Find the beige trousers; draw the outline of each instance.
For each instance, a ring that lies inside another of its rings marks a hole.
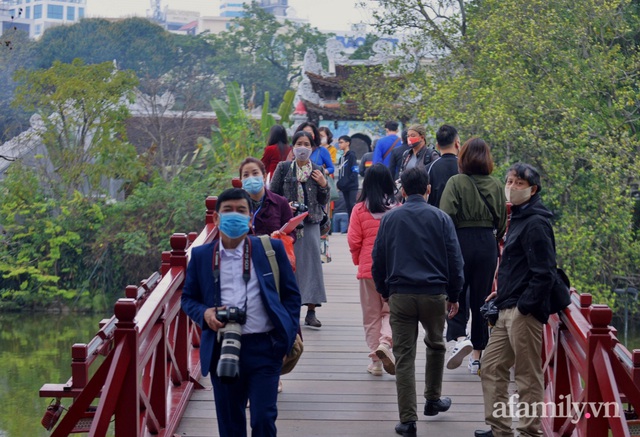
[[[544,401],[543,377],[541,356],[543,324],[530,315],[523,315],[516,307],[500,311],[497,323],[493,329],[487,346],[482,356],[481,367],[481,377],[484,400],[485,422],[490,425],[495,437],[510,437],[514,435],[511,427],[513,418],[518,417],[517,430],[520,436],[542,436],[541,423],[541,405]],[[510,396],[508,392],[511,366],[515,366],[515,380],[517,387],[517,393]]]

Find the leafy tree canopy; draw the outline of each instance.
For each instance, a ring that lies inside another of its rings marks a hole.
[[[126,140],[124,121],[129,116],[125,99],[130,98],[137,81],[134,74],[128,71],[115,71],[109,62],[87,66],[78,58],[69,65],[56,61],[52,67],[46,70],[23,70],[17,73],[19,83],[14,104],[29,111],[38,111],[46,127],[42,137],[53,165],[55,174],[48,175],[48,182],[54,187],[59,179],[61,192],[72,193],[77,190],[93,195],[100,193],[100,184],[104,178],[135,180],[139,170],[136,161],[136,151]]]
[[[222,80],[226,83],[237,82],[248,91],[255,87],[256,96],[255,105],[262,105],[262,96],[268,91],[273,100],[271,102],[274,106],[286,90],[290,88],[301,75],[302,60],[307,49],[312,48],[318,53],[324,53],[326,41],[331,35],[322,33],[306,24],[302,25],[287,20],[281,21],[254,3],[245,6],[245,15],[233,20],[231,29],[216,35],[211,35],[207,38],[214,48],[215,54],[212,60]]]
[[[463,137],[481,136],[493,145],[493,154],[499,167],[498,176],[513,162],[521,160],[536,165],[543,175],[543,199],[554,210],[558,256],[579,290],[594,293],[599,301],[612,303],[610,289],[615,276],[636,274],[640,250],[634,214],[638,207],[630,192],[640,175],[638,121],[640,94],[636,81],[640,68],[638,28],[640,17],[636,1],[585,0],[581,2],[532,0],[437,1],[429,0],[381,0],[377,17],[379,29],[405,36],[404,50],[410,50],[410,43],[422,40],[423,47],[433,47],[431,62],[418,62],[401,89],[389,88],[388,101],[407,99],[414,110],[415,119],[435,129],[443,122],[457,125]],[[378,93],[358,92],[357,96],[363,107],[375,108],[383,105],[384,99]],[[360,75],[360,91],[368,77]]]

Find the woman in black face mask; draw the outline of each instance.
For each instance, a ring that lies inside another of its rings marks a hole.
[[[282,162],[278,164],[270,185],[270,190],[277,194],[284,196],[291,204],[294,215],[300,211],[299,205],[306,205],[309,213],[303,223],[303,228],[297,231],[297,240],[294,246],[296,261],[296,276],[302,297],[302,304],[308,306],[304,324],[318,328],[322,325],[315,315],[315,308],[326,301],[326,297],[320,253],[320,228],[319,224],[324,215],[323,206],[327,204],[329,200],[330,188],[322,168],[310,161],[314,139],[310,133],[303,131],[298,131],[292,138],[294,160],[290,162]]]

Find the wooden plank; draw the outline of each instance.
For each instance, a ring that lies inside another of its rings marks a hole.
[[[278,435],[283,437],[370,436],[395,436],[394,427],[399,420],[396,399],[395,377],[387,374],[377,378],[365,372],[369,361],[364,335],[356,269],[352,264],[345,235],[334,235],[329,238],[332,262],[323,265],[328,302],[317,309],[317,316],[324,325],[319,329],[302,326],[305,350],[294,372],[282,377],[284,391],[278,398],[279,415],[277,423]],[[476,429],[488,429],[484,422],[482,390],[479,377],[468,373],[466,365],[454,370],[445,369],[442,395],[451,397],[453,402],[450,411],[431,417],[423,416],[424,369],[426,357],[425,345],[420,334],[416,363],[416,389],[419,418],[417,435],[468,436]],[[207,388],[195,391],[179,425],[177,435],[191,437],[218,436],[210,378],[202,378],[200,382]],[[306,314],[303,307],[302,318]]]

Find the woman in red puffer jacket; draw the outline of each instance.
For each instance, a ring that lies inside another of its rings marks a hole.
[[[372,251],[382,216],[397,205],[394,198],[395,185],[389,169],[383,164],[379,163],[372,166],[366,172],[359,201],[353,208],[348,229],[348,242],[354,264],[358,266],[357,278],[360,284],[360,297],[363,315],[363,321],[366,342],[370,350],[369,357],[373,360],[368,366],[367,371],[373,375],[378,376],[382,375],[383,366],[386,372],[395,375],[395,361],[391,351],[392,345],[391,330],[389,322],[389,307],[376,290],[371,272],[372,262]]]

